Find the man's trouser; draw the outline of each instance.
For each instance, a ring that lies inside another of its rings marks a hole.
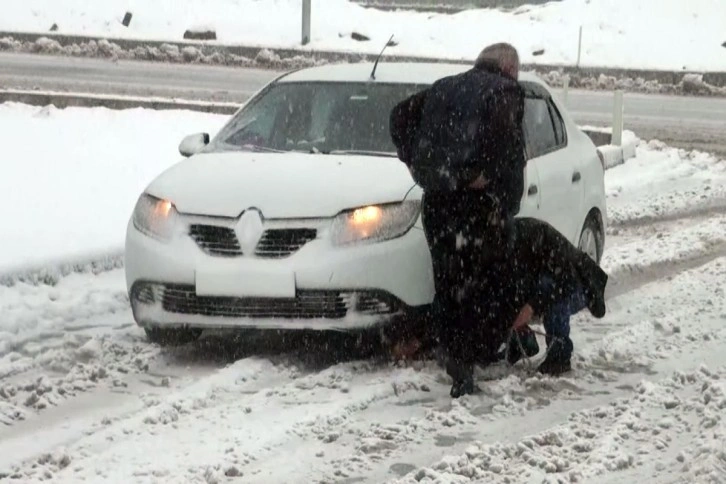
[[[555,301],[545,313],[542,318],[546,336],[546,344],[549,349],[548,358],[558,360],[570,360],[573,350],[573,343],[570,337],[570,317],[586,308],[586,301],[583,289],[579,284],[572,284],[564,294],[554,296]],[[542,277],[540,288],[543,292],[552,292],[556,290],[552,279],[548,277]]]
[[[491,207],[486,196],[477,192],[458,192],[449,194],[425,194],[423,201],[423,223],[432,256],[436,293],[429,324],[436,326],[440,341],[448,357],[447,369],[454,379],[465,377],[473,368],[473,363],[494,354],[507,336],[509,327],[521,307],[521,301],[517,300],[517,283],[510,259],[510,226],[492,222]]]

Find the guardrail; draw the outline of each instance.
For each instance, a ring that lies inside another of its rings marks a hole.
[[[524,5],[534,5],[547,3],[551,1],[562,1],[560,0],[354,0],[352,1],[367,7],[387,9],[405,9],[425,11],[460,11],[470,9],[491,8],[510,9],[520,7]]]

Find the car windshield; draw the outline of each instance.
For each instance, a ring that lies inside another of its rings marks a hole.
[[[396,150],[391,140],[389,129],[389,118],[392,108],[399,102],[427,86],[412,84],[380,84],[373,82],[342,83],[338,82],[283,82],[274,84],[253,100],[230,121],[208,147],[209,151],[247,150],[256,151],[300,151],[312,153],[346,153],[394,155]]]

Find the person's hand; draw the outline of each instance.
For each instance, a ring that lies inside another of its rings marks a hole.
[[[514,322],[512,327],[515,331],[524,328],[532,319],[534,315],[534,310],[529,304],[525,304],[525,305],[520,311],[517,317]]]
[[[484,174],[480,174],[469,186],[469,188],[476,189],[480,190],[485,188],[488,185],[489,181],[482,175]]]

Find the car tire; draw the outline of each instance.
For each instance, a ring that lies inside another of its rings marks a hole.
[[[599,264],[601,260],[603,252],[603,236],[601,228],[595,216],[591,213],[586,220],[583,226],[578,244],[578,248],[584,252]]]
[[[153,328],[144,328],[149,342],[163,346],[179,346],[194,342],[200,337],[202,330],[198,329],[184,328]]]

